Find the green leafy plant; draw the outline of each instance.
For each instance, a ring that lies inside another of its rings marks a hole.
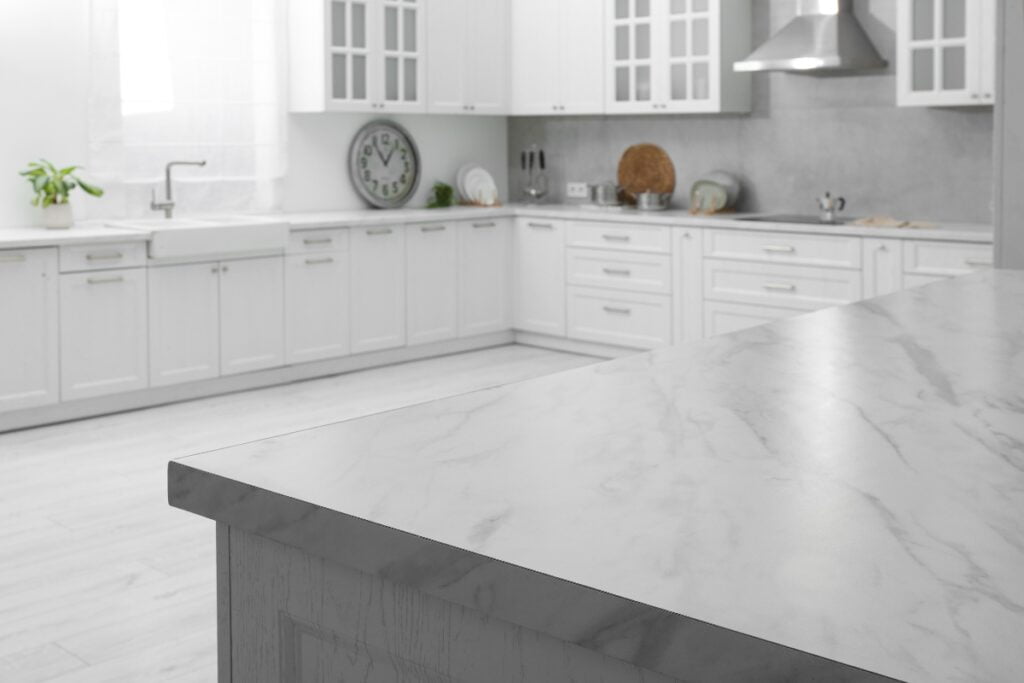
[[[55,204],[64,204],[69,201],[69,192],[78,187],[91,196],[99,197],[103,195],[103,190],[82,180],[75,172],[82,168],[78,166],[71,166],[59,169],[48,161],[42,159],[38,162],[32,162],[28,164],[28,168],[19,173],[32,185],[35,196],[31,201],[34,206],[48,207]]]
[[[427,205],[428,208],[445,208],[453,206],[454,202],[454,188],[446,183],[440,182],[436,182],[432,188],[432,193]]]

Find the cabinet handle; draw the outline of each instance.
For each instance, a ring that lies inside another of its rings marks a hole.
[[[306,265],[329,264],[334,262],[334,257],[324,257],[322,258],[309,258],[305,260]]]
[[[796,251],[795,247],[788,245],[766,245],[762,247],[764,252],[771,253],[793,253]]]
[[[791,292],[796,290],[796,286],[794,284],[786,283],[765,283],[763,286],[764,289],[772,291],[786,291]]]
[[[0,254],[0,262],[22,262],[26,261],[26,255],[21,253],[16,253],[14,254]]]
[[[384,235],[391,234],[393,231],[389,228],[381,228],[377,229],[367,229],[366,234],[371,236],[380,235]]]
[[[472,228],[490,228],[495,227],[496,224],[493,222],[487,222],[485,223],[474,223]]]
[[[303,240],[304,245],[310,246],[322,244],[332,244],[333,239],[328,237],[329,238],[308,238]]]
[[[96,284],[102,284],[119,283],[124,281],[124,276],[114,276],[112,277],[92,277],[87,279],[87,283],[91,285]]]
[[[631,241],[631,237],[627,235],[603,234],[602,236],[606,241],[627,242]]]
[[[422,232],[433,232],[444,231],[447,227],[443,225],[433,225],[431,226],[422,226],[421,229]]]
[[[219,272],[220,271],[220,267],[215,265],[216,266],[211,267],[211,273],[215,274]]]
[[[990,267],[994,265],[994,260],[980,259],[968,258],[964,260],[965,265],[975,267]]]
[[[228,272],[229,269],[227,265],[225,265],[221,267],[221,272],[224,273]]]
[[[86,255],[86,260],[89,261],[118,260],[123,258],[123,253],[115,251],[113,252],[90,253]]]
[[[555,225],[548,223],[541,223],[531,222],[528,223],[529,227],[541,229],[553,229]]]
[[[620,307],[604,306],[603,309],[606,312],[610,314],[623,315],[631,315],[631,309],[627,308]]]
[[[603,272],[609,275],[614,275],[627,277],[631,277],[631,270],[625,269],[603,268]]]

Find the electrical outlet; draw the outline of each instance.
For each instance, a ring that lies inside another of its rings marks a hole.
[[[577,182],[568,182],[566,189],[566,194],[567,198],[578,199],[586,199],[588,196],[588,187],[587,183]]]

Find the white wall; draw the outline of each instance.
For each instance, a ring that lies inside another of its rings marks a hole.
[[[352,137],[364,123],[380,116],[376,114],[297,114],[289,116],[289,168],[285,186],[285,211],[338,210],[364,208],[365,204],[352,187],[348,172],[348,151]],[[466,162],[478,162],[494,176],[502,196],[502,201],[507,202],[507,119],[503,117],[473,117],[426,115],[386,116],[402,125],[411,133],[419,148],[423,170],[419,188],[409,206],[424,206],[434,181],[442,181],[454,186],[456,171]]]

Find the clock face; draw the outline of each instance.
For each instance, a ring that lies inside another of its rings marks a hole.
[[[349,165],[353,183],[360,195],[372,205],[381,208],[395,208],[404,205],[414,194],[419,182],[420,164],[417,147],[408,132],[399,125],[385,121],[374,121],[363,127],[355,136],[350,151]]]

